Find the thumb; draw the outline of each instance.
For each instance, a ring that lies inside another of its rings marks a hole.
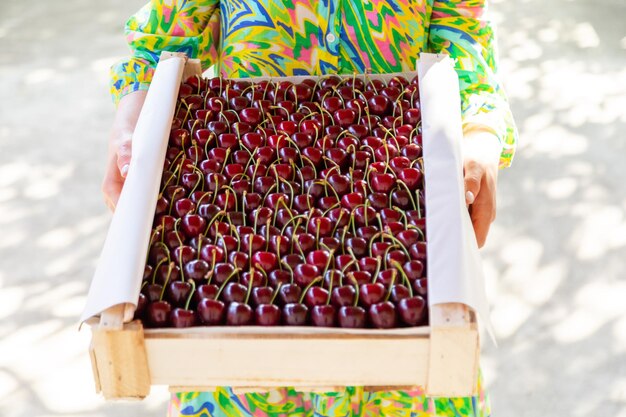
[[[479,194],[481,186],[481,181],[483,174],[482,169],[479,164],[470,163],[465,166],[464,180],[465,192],[465,199],[468,206],[474,203],[476,196]]]
[[[120,172],[120,174],[124,179],[127,175],[131,158],[132,150],[132,141],[125,141],[118,146],[117,153],[117,166]]]

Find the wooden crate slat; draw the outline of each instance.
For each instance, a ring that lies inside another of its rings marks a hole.
[[[127,323],[122,330],[109,330],[99,327],[93,328],[91,357],[95,376],[99,381],[97,385],[106,399],[141,399],[148,395],[150,391],[151,381],[144,341],[143,326],[138,322]]]
[[[360,385],[402,385],[406,386],[425,385],[428,365],[429,341],[427,337],[397,338],[369,338],[364,336],[359,338],[258,338],[198,338],[194,339],[178,338],[149,338],[145,339],[147,356],[153,384],[163,384],[179,386],[211,386],[216,385],[266,387],[288,386],[305,387],[318,387]]]

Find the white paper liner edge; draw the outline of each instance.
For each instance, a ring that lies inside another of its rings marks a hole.
[[[421,103],[426,207],[426,217],[429,306],[453,302],[466,304],[478,314],[480,323],[484,326],[495,343],[485,288],[482,262],[464,196],[463,162],[461,148],[463,139],[460,96],[458,77],[453,67],[453,61],[448,55],[421,53],[418,66]]]
[[[132,156],[127,177],[108,231],[87,298],[86,306],[81,316],[81,322],[117,304],[126,303],[136,305],[142,278],[154,214],[162,173],[164,159],[166,151],[180,83],[186,59],[179,57],[173,57],[159,62],[134,132],[132,142]]]

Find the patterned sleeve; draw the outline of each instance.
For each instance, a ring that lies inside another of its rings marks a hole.
[[[203,68],[207,68],[216,62],[219,45],[220,29],[219,0],[152,0],[126,21],[125,32],[131,51],[131,56],[113,65],[111,69],[111,93],[116,104],[125,95],[134,91],[147,89],[151,81],[156,64],[162,51],[183,52],[193,58],[200,58]]]
[[[476,124],[485,126],[496,134],[503,146],[499,167],[508,167],[512,160],[518,135],[506,96],[496,76],[495,42],[493,29],[486,17],[486,0],[434,0],[432,12],[429,39],[430,51],[447,53],[456,60],[456,70],[459,76],[462,100],[462,111],[464,124]]]

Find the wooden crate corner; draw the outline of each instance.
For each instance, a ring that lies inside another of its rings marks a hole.
[[[90,349],[92,368],[97,392],[101,392],[106,399],[116,399],[139,400],[145,398],[150,392],[151,381],[146,352],[143,327],[139,321],[134,321],[127,324],[117,326],[113,328],[99,324],[92,327],[92,339]]]

